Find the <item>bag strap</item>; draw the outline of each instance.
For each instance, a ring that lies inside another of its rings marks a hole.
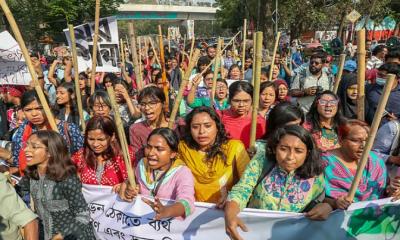
[[[394,123],[396,128],[396,132],[394,140],[390,150],[390,155],[398,155],[399,151],[399,145],[400,129],[400,125],[399,121],[395,120],[393,121]]]

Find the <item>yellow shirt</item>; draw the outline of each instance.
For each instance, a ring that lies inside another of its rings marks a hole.
[[[196,201],[201,202],[217,203],[222,199],[227,197],[228,191],[230,191],[233,185],[237,183],[250,160],[246,150],[243,144],[240,140],[229,140],[227,143],[221,146],[221,151],[227,156],[225,162],[219,155],[212,160],[205,162],[206,153],[193,149],[188,147],[186,143],[182,141],[180,142],[178,151],[179,153],[179,157],[192,172],[194,177],[195,197]]]

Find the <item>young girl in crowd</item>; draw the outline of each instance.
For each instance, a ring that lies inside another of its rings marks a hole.
[[[111,101],[108,95],[108,93],[102,90],[96,90],[90,97],[88,102],[91,113],[94,116],[109,117],[113,116],[111,114],[112,106]]]
[[[78,239],[82,240],[95,239],[92,227],[89,221],[90,219],[87,205],[81,191],[82,185],[76,173],[76,170],[69,156],[67,144],[61,136],[54,131],[46,130],[41,130],[32,134],[28,139],[24,150],[27,163],[26,176],[19,182],[17,187],[22,195],[31,194],[35,208],[40,220],[40,239]]]
[[[13,150],[13,166],[19,166],[20,172],[22,175],[26,165],[26,160],[24,152],[24,147],[29,136],[34,132],[41,130],[47,130],[51,129],[50,125],[43,110],[43,107],[35,90],[29,90],[24,93],[21,99],[21,107],[25,115],[26,119],[18,129],[13,137],[13,141],[14,145]],[[56,119],[57,128],[62,137],[66,140],[69,152],[72,154],[79,150],[83,145],[83,138],[78,127],[74,124],[61,121]]]
[[[192,172],[195,180],[195,195],[196,201],[215,203],[222,207],[231,188],[239,179],[245,167],[249,161],[249,157],[241,141],[228,139],[224,127],[217,114],[213,109],[206,107],[197,107],[186,116],[186,122],[185,135],[179,145],[179,155],[181,159]]]
[[[260,86],[260,95],[259,112],[258,114],[265,119],[268,119],[268,116],[270,112],[273,108],[276,100],[276,93],[275,86],[273,82],[262,82]]]
[[[230,108],[222,111],[218,111],[221,120],[230,138],[233,139],[241,140],[244,144],[247,149],[249,147],[251,123],[252,116],[251,115],[252,98],[253,94],[253,88],[251,84],[245,81],[235,81],[229,88],[229,98]],[[257,121],[257,125],[256,138],[259,139],[264,135],[266,123],[265,118],[258,116]]]
[[[130,143],[134,150],[136,159],[139,160],[144,156],[144,149],[149,135],[154,129],[168,126],[168,121],[164,113],[165,96],[162,90],[155,86],[150,86],[144,88],[140,93],[138,98],[139,106],[141,112],[144,118],[144,120],[131,125],[129,131]]]
[[[178,159],[178,145],[179,141],[176,133],[168,128],[157,128],[152,131],[148,137],[145,149],[145,157],[140,160],[136,169],[137,187],[134,189],[126,182],[122,184],[118,191],[121,198],[127,201],[131,201],[138,194],[155,197],[154,202],[150,200],[142,198],[145,202],[153,208],[156,213],[156,219],[175,217],[187,217],[194,211],[194,186],[192,172]],[[159,199],[169,199],[177,201],[173,205],[164,206]]]
[[[81,122],[76,102],[76,97],[73,83],[69,82],[64,82],[57,87],[56,95],[56,99],[57,105],[55,110],[57,113],[56,118],[79,126]],[[88,120],[89,116],[86,111],[83,111],[84,117],[84,121]]]
[[[318,148],[323,151],[331,150],[340,147],[337,134],[339,126],[344,120],[342,115],[340,103],[338,96],[331,91],[327,90],[316,96],[312,104],[305,123],[303,127],[311,132],[313,136],[315,142]]]
[[[114,121],[109,117],[95,116],[89,120],[86,127],[84,148],[81,149],[72,156],[72,160],[76,166],[79,175],[83,184],[88,184],[114,186],[120,184],[127,178],[127,172],[119,143],[119,139]],[[132,149],[128,149],[130,159],[134,166],[134,158]]]
[[[314,200],[324,201],[324,190],[325,186],[324,182],[323,167],[317,147],[314,144],[311,134],[301,127],[296,125],[291,125],[277,130],[272,134],[268,141],[268,150],[265,155],[258,155],[251,160],[242,176],[240,180],[232,189],[229,195],[225,209],[225,224],[227,233],[234,239],[240,239],[236,228],[240,225],[243,230],[244,225],[237,216],[246,206],[252,208],[280,211],[301,212],[306,212],[306,215],[312,219],[326,219],[332,210],[329,204],[325,203],[320,203],[313,207]]]

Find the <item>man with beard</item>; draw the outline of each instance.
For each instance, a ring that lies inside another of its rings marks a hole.
[[[300,104],[302,108],[305,112],[308,112],[313,101],[316,95],[321,92],[325,90],[329,90],[332,88],[333,80],[333,76],[325,71],[323,71],[323,67],[326,62],[326,53],[319,52],[312,55],[310,59],[309,66],[307,69],[305,69],[297,74],[295,76],[291,86],[291,96],[297,97]]]

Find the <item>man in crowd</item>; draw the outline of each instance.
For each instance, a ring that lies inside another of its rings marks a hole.
[[[386,46],[384,45],[377,45],[372,51],[372,57],[368,60],[366,68],[369,70],[373,69],[378,68],[384,63],[385,57],[385,56],[388,52],[388,50]]]

